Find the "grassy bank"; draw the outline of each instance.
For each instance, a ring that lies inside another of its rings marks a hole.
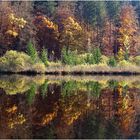
[[[7,51],[5,55],[2,57],[0,57],[0,72],[2,73],[11,74],[15,73],[32,75],[33,74],[48,74],[69,75],[80,75],[97,74],[116,75],[121,75],[140,74],[140,65],[139,61],[140,57],[139,56],[132,58],[131,57],[129,61],[124,60],[116,61],[115,58],[109,58],[105,56],[101,55],[97,57],[95,53],[95,55],[88,54],[78,55],[73,58],[73,57],[70,58],[66,56],[62,60],[57,62],[43,61],[39,58],[39,56],[34,59],[30,58],[32,57],[26,54],[27,53],[12,51]]]
[[[140,67],[131,65],[133,66],[123,67],[119,66],[117,67],[113,67],[113,68],[108,66],[102,65],[78,65],[74,66],[64,65],[66,66],[52,67],[51,66],[44,68],[46,69],[42,71],[41,69],[35,70],[37,69],[31,69],[19,71],[7,70],[6,71],[0,70],[0,73],[3,74],[17,74],[34,75],[38,74],[55,75],[140,75]]]
[[[46,72],[44,73],[49,74],[58,74],[62,75],[73,74],[81,74],[85,75],[90,74],[140,74],[140,67],[138,66],[133,65],[127,66],[122,66],[110,67],[104,64],[100,64],[98,65],[80,65],[72,66],[68,65],[53,67],[54,66],[50,66],[46,68]]]

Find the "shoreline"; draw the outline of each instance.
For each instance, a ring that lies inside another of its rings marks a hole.
[[[22,69],[14,70],[14,68],[12,69],[6,69],[0,70],[0,74],[13,74],[30,75],[35,75],[39,74],[52,75],[82,75],[80,76],[85,75],[140,75],[140,67],[138,66],[132,65],[128,66],[124,66],[110,67],[106,65],[102,64],[98,64],[100,65],[74,65],[76,66],[67,65],[49,66],[42,69],[39,67],[35,69],[34,68]]]
[[[101,71],[69,71],[71,72],[67,71],[46,71],[43,73],[42,73],[35,71],[24,71],[20,72],[4,71],[0,71],[0,75],[12,75],[16,74],[23,75],[30,75],[28,76],[32,75],[30,76],[37,75],[51,75],[66,76],[64,75],[73,76],[77,76],[75,75],[81,76],[85,76],[92,75],[90,76],[94,75],[92,76],[96,75],[99,76],[97,75],[106,76],[104,75],[109,76],[125,76],[136,75],[140,75],[140,72],[128,71],[104,71],[105,72]]]

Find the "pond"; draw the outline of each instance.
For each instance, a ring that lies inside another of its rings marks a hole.
[[[48,138],[52,139],[57,138],[90,138],[101,139],[108,138],[106,139],[127,138],[140,138],[140,76],[71,76],[34,76],[12,75],[0,75],[0,138],[20,138],[24,139],[28,138],[32,139],[33,138]]]

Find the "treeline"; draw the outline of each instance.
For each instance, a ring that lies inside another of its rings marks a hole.
[[[2,55],[8,50],[27,51],[27,45],[30,41],[38,51],[38,53],[41,53],[43,49],[48,51],[47,52],[49,60],[57,60],[61,59],[61,54],[65,48],[67,54],[71,51],[76,51],[80,54],[85,52],[87,53],[91,52],[94,48],[99,48],[103,55],[109,56],[113,56],[119,59],[125,59],[127,60],[130,55],[134,56],[139,55],[140,51],[140,37],[139,28],[140,16],[139,12],[140,8],[140,1],[123,2],[125,1],[60,1],[27,1],[11,2],[1,1],[0,4],[0,54]]]

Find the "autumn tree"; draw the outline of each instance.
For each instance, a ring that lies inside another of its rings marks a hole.
[[[57,21],[58,27],[60,34],[60,41],[61,47],[66,47],[67,53],[69,49],[70,50],[78,50],[78,52],[86,51],[87,50],[88,42],[89,42],[90,45],[90,40],[88,41],[89,35],[91,38],[91,32],[88,32],[86,28],[86,23],[82,23],[80,19],[79,21],[77,15],[75,12],[76,12],[76,9],[77,3],[73,1],[66,2],[64,1],[58,3],[57,14]]]
[[[74,50],[79,49],[77,48],[81,48],[82,42],[81,43],[82,39],[81,41],[82,37],[82,29],[79,23],[75,21],[72,17],[69,17],[63,21],[63,29],[60,35],[60,38],[62,45],[66,47],[66,50],[68,53],[69,49]]]
[[[60,1],[59,0],[58,5],[56,12],[56,18],[55,16],[58,27],[59,32],[61,32],[63,29],[63,24],[64,20],[68,18],[69,17],[75,18],[74,17],[75,7],[75,3],[70,1],[69,2],[65,1]]]
[[[108,54],[107,52],[109,52],[109,55],[111,54],[115,56],[117,51],[117,28],[119,20],[119,12],[121,4],[121,2],[119,1],[106,1],[106,5],[107,15],[108,18],[106,23],[105,26],[105,34],[107,34],[104,38],[108,39],[104,42],[108,43],[105,45],[105,55],[106,53]]]
[[[37,40],[36,35],[37,30],[33,23],[34,18],[33,7],[33,2],[31,1],[24,1],[20,2],[13,2],[12,1],[11,6],[14,12],[19,17],[21,17],[27,21],[27,23],[25,27],[20,33],[18,37],[19,42],[16,46],[16,49],[18,46],[18,50],[25,51],[27,45],[30,40],[31,40],[33,44],[37,46],[36,41]]]
[[[31,15],[30,11],[32,6],[30,4],[32,3],[22,2],[2,2],[4,3],[0,5],[0,34],[1,38],[0,41],[0,45],[3,46],[3,50],[4,52],[9,49],[24,50],[25,50],[25,47],[29,39],[29,38],[33,38],[33,35],[32,35],[34,31],[33,26],[31,20]],[[24,7],[24,11],[23,9]]]
[[[118,36],[119,50],[124,52],[124,59],[127,55],[128,56],[131,54],[136,54],[138,47],[139,42],[138,41],[139,36],[138,31],[139,30],[138,27],[138,21],[136,13],[133,7],[134,6],[129,5],[125,5],[121,8],[120,15],[120,26],[118,32],[119,32]]]
[[[27,22],[27,21],[22,18],[16,16],[12,9],[9,5],[5,7],[4,5],[1,5],[1,9],[0,16],[1,17],[0,22],[0,28],[1,26],[0,34],[1,38],[0,41],[0,45],[6,48],[4,49],[6,50],[7,48],[5,47],[11,47],[17,42],[17,39],[20,33],[23,29],[25,26]],[[14,48],[10,48],[12,49]]]
[[[59,58],[60,56],[59,42],[58,40],[59,34],[58,29],[58,25],[53,22],[48,18],[43,15],[40,15],[36,16],[36,17],[34,21],[35,26],[37,27],[38,31],[37,30],[38,44],[41,51],[43,49],[41,48],[46,48],[48,52],[48,57],[52,60],[56,58]]]
[[[111,22],[108,18],[105,22],[103,29],[103,33],[104,31],[102,38],[103,36],[102,40],[103,44],[102,53],[105,55],[109,56],[113,56],[114,54],[115,47],[116,43],[115,45],[116,37],[116,28],[113,22]]]

